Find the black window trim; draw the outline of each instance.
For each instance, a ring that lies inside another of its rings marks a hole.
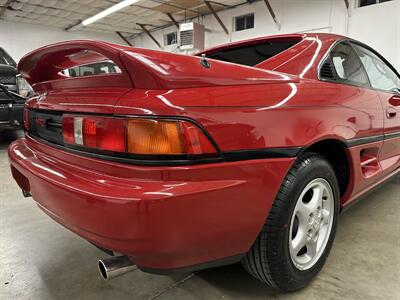
[[[372,52],[380,58],[400,79],[400,74],[384,57],[371,47],[359,41],[349,38],[344,38],[339,40],[332,44],[323,57],[320,61],[317,70],[318,72],[317,77],[319,81],[330,82],[330,83],[341,84],[357,87],[371,89],[369,90],[379,91],[392,94],[399,94],[395,91],[389,91],[376,88],[372,87],[368,74],[360,58],[356,52],[358,60],[359,60],[366,75],[369,83],[369,85],[365,86],[357,84],[353,84],[348,82],[328,79],[321,78],[320,73],[321,75],[321,68],[327,61],[331,59],[331,53],[335,47],[341,43],[348,43],[353,50],[356,51],[353,46],[353,44],[363,47]],[[336,70],[333,66],[333,71],[337,77]]]

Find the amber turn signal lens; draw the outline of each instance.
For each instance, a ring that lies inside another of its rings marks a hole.
[[[185,154],[186,150],[179,122],[163,120],[137,119],[128,120],[127,125],[127,144],[128,152],[138,154],[156,154],[161,155],[168,154]]]

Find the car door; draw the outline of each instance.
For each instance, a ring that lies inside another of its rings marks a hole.
[[[383,172],[383,176],[389,175],[400,167],[400,77],[398,73],[385,59],[372,49],[364,45],[352,42],[352,45],[359,56],[362,63],[368,75],[370,82],[372,88],[376,90],[381,101],[384,111],[384,143],[380,155],[380,161]]]

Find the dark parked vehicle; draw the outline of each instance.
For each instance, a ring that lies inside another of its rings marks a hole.
[[[26,97],[29,96],[32,91],[30,86],[25,79],[18,75],[18,72],[16,68],[16,63],[4,49],[0,48],[0,128],[7,127],[19,127],[23,122],[23,109]]]

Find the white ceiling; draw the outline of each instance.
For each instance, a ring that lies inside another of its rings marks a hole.
[[[199,14],[209,14],[210,12],[203,0],[141,0],[130,6],[86,27],[82,30],[87,30],[101,32],[114,32],[118,31],[127,36],[141,33],[142,29],[136,23],[148,24],[147,28],[150,29],[171,25],[172,23],[166,13],[171,13],[176,20],[181,21],[187,18],[193,17]],[[11,21],[38,24],[65,29],[77,24],[81,21],[96,14],[105,9],[119,2],[119,0],[0,0],[0,18]],[[210,2],[214,9],[218,11],[229,7],[239,5],[246,2],[246,0],[215,0]]]

